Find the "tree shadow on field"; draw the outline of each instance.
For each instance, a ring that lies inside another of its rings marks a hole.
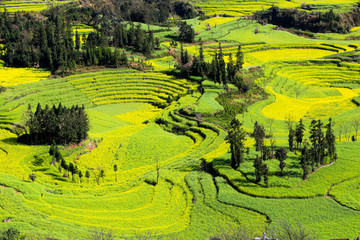
[[[189,165],[187,166],[175,167],[174,169],[181,172],[185,172],[198,171],[202,171],[201,167],[198,165]]]
[[[9,145],[19,145],[19,144],[16,137],[10,137],[12,138],[7,138],[0,140],[0,142],[2,142]]]
[[[43,174],[50,176],[55,180],[62,181],[62,182],[66,182],[66,179],[53,172],[46,172]]]
[[[45,172],[49,170],[49,168],[45,167],[44,168],[40,168],[34,169],[34,171],[41,172]]]

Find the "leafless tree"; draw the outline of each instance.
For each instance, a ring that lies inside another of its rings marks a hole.
[[[107,230],[103,228],[97,229],[99,228],[93,228],[89,233],[89,239],[92,240],[113,240],[114,238],[113,234],[111,230]]]
[[[283,240],[295,240],[293,239],[300,240],[313,240],[318,239],[316,235],[313,231],[306,230],[301,224],[292,224],[285,221],[282,221],[277,229],[272,229],[268,231],[268,232],[272,238],[275,238]]]
[[[240,227],[228,228],[220,228],[220,229],[219,233],[214,235],[209,238],[209,240],[237,240],[239,239],[244,240],[248,240],[253,239],[254,233],[250,231],[243,226],[238,226]]]
[[[88,170],[91,170],[94,175],[96,181],[99,186],[100,184],[100,180],[103,176],[104,178],[104,172],[103,168],[99,166],[96,170],[92,168]]]
[[[286,115],[285,119],[287,120],[286,122],[288,130],[290,130],[291,127],[292,129],[292,125],[295,118],[292,114],[290,114],[290,113]]]
[[[356,118],[352,120],[352,126],[356,134],[355,137],[356,142],[357,140],[357,134],[359,129],[360,123],[360,119],[358,118]]]
[[[338,134],[339,142],[341,142],[341,140],[343,129],[343,123],[340,123],[338,126]]]

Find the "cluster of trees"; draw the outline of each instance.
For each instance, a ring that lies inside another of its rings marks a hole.
[[[180,41],[188,43],[190,43],[194,42],[195,34],[195,32],[193,28],[184,21],[182,22],[180,22],[179,33],[179,37]]]
[[[333,124],[331,117],[328,123],[325,127],[321,120],[312,120],[310,127],[310,133],[309,140],[312,146],[308,147],[306,143],[301,151],[301,157],[300,155],[301,164],[303,171],[303,179],[305,179],[311,167],[311,171],[314,172],[315,168],[325,164],[325,158],[328,158],[328,162],[336,161],[337,157],[335,143],[335,136],[332,128]]]
[[[60,103],[57,108],[54,104],[51,108],[47,105],[43,109],[40,104],[38,104],[35,113],[32,112],[30,103],[26,115],[26,121],[24,126],[18,125],[14,126],[12,130],[18,135],[18,141],[27,144],[50,144],[54,142],[61,144],[79,143],[87,137],[87,133],[89,129],[89,122],[84,106],[80,107],[77,105],[70,108],[64,107]]]
[[[123,1],[113,0],[106,1],[100,0],[92,0],[91,3],[83,1],[81,5],[75,2],[65,7],[59,7],[64,8],[67,18],[68,19],[74,21],[82,21],[92,25],[95,25],[102,21],[115,21],[119,19],[121,20],[128,21],[141,22],[150,24],[159,23],[166,23],[172,14],[173,18],[175,14],[184,19],[189,19],[197,16],[198,12],[192,4],[186,1],[150,0],[121,0]]]
[[[2,49],[5,53],[2,57],[6,65],[12,67],[40,67],[50,69],[54,74],[58,71],[65,73],[74,70],[77,65],[89,65],[87,66],[99,65],[113,67],[117,67],[128,64],[128,60],[124,51],[120,52],[119,48],[130,48],[137,52],[140,52],[148,56],[152,54],[155,48],[159,48],[160,43],[159,39],[155,39],[152,32],[141,29],[140,24],[135,27],[133,23],[130,23],[130,27],[122,22],[114,23],[102,23],[98,26],[97,31],[91,33],[87,36],[83,35],[82,38],[76,30],[75,37],[75,44],[73,40],[73,26],[64,20],[64,16],[59,12],[53,11],[53,15],[50,15],[48,19],[44,21],[39,20],[28,14],[22,15],[16,14],[12,18],[6,11],[0,15],[0,37],[1,41],[4,45]],[[81,38],[84,43],[81,47]]]
[[[264,142],[265,136],[266,136],[264,127],[256,121],[254,125],[254,130],[252,135],[255,139],[255,143],[256,151],[260,151],[260,155],[261,156],[257,155],[254,162],[255,174],[256,178],[255,182],[260,182],[263,176],[265,185],[268,186],[268,184],[269,170],[267,165],[265,162],[268,158],[270,153],[268,148],[265,146]]]
[[[360,3],[351,12],[343,13],[335,13],[332,9],[326,12],[309,12],[297,9],[281,9],[277,6],[274,6],[269,9],[257,12],[254,15],[254,19],[263,24],[269,23],[283,27],[290,28],[296,28],[307,31],[316,32],[325,32],[348,33],[352,27],[357,26],[360,22],[360,18],[359,11]]]
[[[315,167],[323,165],[327,162],[331,162],[336,161],[337,157],[335,143],[335,135],[332,128],[333,123],[330,117],[328,124],[326,126],[319,120],[313,120],[311,123],[309,132],[310,132],[309,140],[311,144],[304,142],[304,137],[305,127],[301,118],[294,131],[290,123],[289,128],[289,151],[295,151],[297,150],[301,152],[299,159],[303,171],[303,179],[305,179],[309,173],[309,170],[315,171]],[[269,169],[265,161],[274,157],[279,160],[280,175],[283,176],[283,171],[286,166],[285,160],[287,159],[287,151],[285,147],[278,148],[275,152],[273,151],[274,145],[272,144],[271,149],[264,145],[264,140],[266,136],[265,128],[257,122],[255,122],[252,136],[255,140],[255,150],[260,153],[256,157],[253,165],[255,169],[256,182],[260,182],[263,177],[266,186],[268,187]],[[244,161],[246,133],[243,129],[241,123],[235,118],[231,123],[231,127],[228,133],[227,140],[230,144],[231,158],[231,167],[235,169],[239,168],[241,163]],[[326,157],[329,161],[324,161]],[[246,152],[250,152],[248,148]],[[296,148],[294,142],[296,142]]]
[[[128,47],[132,47],[134,51],[143,53],[149,57],[155,49],[159,48],[160,44],[159,39],[155,38],[152,31],[147,31],[142,29],[139,23],[136,27],[133,22],[127,24],[120,22],[111,25],[107,24],[102,24],[98,31],[90,35],[85,43],[91,46],[101,45],[108,46],[123,48]]]
[[[68,164],[64,159],[55,141],[51,144],[49,151],[49,154],[52,158],[51,165],[56,166],[56,163],[60,173],[61,173],[63,169],[64,173],[63,177],[69,177],[69,173],[71,173],[72,177],[72,181],[76,181],[75,179],[75,175],[78,175],[81,183],[82,181],[82,177],[84,177],[84,175],[81,170],[79,170],[76,164],[72,163],[72,162]],[[90,172],[87,170],[85,173],[85,177],[89,180],[90,176]]]
[[[70,24],[65,22],[60,16],[53,15],[45,21],[41,21],[29,14],[21,15],[17,13],[12,18],[6,10],[0,16],[0,35],[1,43],[4,44],[3,50],[4,54],[2,57],[6,65],[12,67],[41,67],[51,69],[53,72],[58,69],[65,71],[74,69],[75,65],[75,52],[73,38],[72,28]]]
[[[240,71],[242,69],[244,62],[244,55],[241,48],[241,45],[238,46],[238,49],[234,60],[231,52],[228,57],[228,63],[226,64],[224,60],[225,56],[222,51],[221,43],[219,43],[219,50],[215,54],[211,62],[212,63],[205,62],[203,50],[203,46],[204,45],[200,44],[199,55],[193,57],[189,55],[187,51],[184,51],[181,45],[179,67],[182,73],[182,75],[189,76],[189,75],[200,76],[203,78],[208,77],[214,80],[215,83],[222,85],[226,88],[229,83],[233,84],[240,90],[246,92],[247,90],[243,80],[243,77]]]
[[[228,83],[232,83],[238,87],[243,85],[243,81],[242,76],[239,72],[241,70],[244,63],[244,57],[240,44],[236,54],[236,60],[234,61],[230,52],[228,59],[228,63],[226,64],[224,59],[224,55],[222,51],[221,43],[219,43],[219,51],[215,53],[215,55],[211,63],[211,67],[209,72],[209,76],[213,79],[215,83],[222,84],[227,88]]]

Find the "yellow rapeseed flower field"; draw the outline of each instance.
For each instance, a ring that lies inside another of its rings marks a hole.
[[[275,49],[260,51],[251,52],[245,54],[245,59],[246,63],[250,66],[261,65],[267,62],[274,61],[298,60],[308,60],[309,58],[314,59],[323,57],[329,55],[333,54],[335,53],[327,50],[307,48],[300,48],[298,49]]]
[[[42,79],[46,79],[50,76],[50,72],[45,70],[32,68],[14,68],[0,67],[0,85],[5,87],[10,86],[15,86],[21,84],[29,83],[38,81]]]

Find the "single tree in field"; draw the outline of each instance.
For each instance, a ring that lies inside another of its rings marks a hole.
[[[356,134],[355,137],[355,141],[357,141],[357,137],[359,129],[360,123],[360,119],[358,118],[356,118],[352,120],[352,125],[354,130]]]
[[[69,165],[69,171],[72,175],[72,181],[74,181],[74,179],[75,167],[73,163],[71,162]]]
[[[227,72],[228,82],[230,83],[234,83],[234,80],[236,72],[232,56],[231,52],[229,55],[227,66]]]
[[[104,170],[100,167],[97,167],[97,168],[96,172],[94,169],[90,169],[93,173],[97,184],[100,185],[100,179],[103,178],[104,178],[105,174]]]
[[[100,171],[100,176],[103,180],[104,183],[105,172],[102,168]]]
[[[257,155],[255,160],[254,162],[255,174],[256,178],[255,182],[257,183],[261,181],[262,173],[262,162],[261,158]]]
[[[235,71],[240,71],[242,69],[244,62],[244,55],[241,48],[241,45],[239,45],[236,55]]]
[[[275,153],[275,158],[279,160],[279,166],[281,171],[281,175],[283,175],[283,169],[284,169],[286,165],[285,160],[287,157],[287,152],[285,148],[284,147],[280,147],[282,148],[277,149]]]
[[[75,48],[78,52],[80,49],[80,36],[76,28],[75,39]]]
[[[261,169],[263,177],[264,177],[264,182],[266,187],[268,187],[269,171],[267,164],[263,163],[262,164]]]
[[[5,231],[1,232],[0,233],[0,239],[3,240],[23,240],[27,239],[25,235],[21,235],[21,232],[18,230],[12,227],[11,227]]]
[[[56,145],[55,141],[53,141],[51,145],[49,150],[49,154],[50,156],[54,156],[56,151],[57,146]]]
[[[309,173],[308,164],[311,160],[311,156],[309,152],[306,143],[302,151],[300,158],[301,167],[303,171],[303,175],[302,177],[304,181]]]
[[[75,165],[74,174],[79,174],[79,170],[77,166],[78,165]],[[76,180],[75,181],[76,183]]]
[[[182,42],[185,42],[190,43],[194,41],[195,36],[195,32],[193,28],[185,22],[181,22],[179,30],[179,37]]]
[[[156,182],[156,186],[158,184],[160,175],[160,164],[159,164],[157,159],[156,168],[157,175]]]
[[[88,184],[89,183],[90,173],[87,169],[85,175],[85,176],[88,180]]]
[[[117,177],[116,173],[118,169],[117,165],[115,164],[113,167],[113,169],[115,173],[115,182],[117,182]]]
[[[219,52],[217,56],[218,56],[218,75],[219,83],[222,83],[225,88],[227,88],[227,84],[226,69],[226,64],[224,59],[224,55],[222,50],[221,43],[219,43]]]
[[[338,138],[339,140],[337,141],[341,142],[341,140],[343,129],[343,123],[339,123],[338,126]]]
[[[324,149],[325,146],[324,141],[324,136],[322,131],[323,125],[323,124],[320,119],[319,121],[314,120],[311,122],[310,129],[310,136],[309,138],[312,144],[311,153],[313,156],[314,161],[317,167],[319,164],[323,165]]]
[[[263,151],[264,142],[265,134],[265,130],[263,126],[261,125],[256,121],[254,125],[254,129],[253,136],[255,139],[255,143],[256,151],[261,151],[261,154]],[[260,155],[262,156],[262,154]]]
[[[62,159],[61,164],[61,166],[64,170],[65,171],[64,176],[67,177],[68,177],[68,173],[65,173],[69,170],[69,166],[64,159],[63,161]]]
[[[83,174],[81,170],[80,169],[78,173],[79,177],[81,183],[82,181]]]
[[[336,149],[335,145],[336,141],[335,135],[332,128],[333,123],[331,118],[329,118],[329,122],[326,126],[326,131],[325,140],[326,146],[328,153],[329,156],[331,161],[333,161],[335,158],[336,153]]]
[[[230,125],[231,125],[231,129],[229,131],[227,138],[228,143],[230,144],[231,158],[231,167],[235,169],[237,169],[243,161],[243,158],[245,149],[244,142],[246,141],[245,132],[242,128],[242,124],[236,119],[233,119]]]
[[[32,173],[30,175],[29,173],[29,178],[33,183],[35,181],[37,176],[35,175],[37,174]]]
[[[293,152],[294,142],[295,132],[292,127],[290,127],[289,132],[288,138],[289,148],[290,151]]]
[[[301,143],[302,145],[304,135],[305,127],[303,123],[302,119],[300,119],[299,123],[296,127],[295,134],[297,146],[297,149],[299,149],[299,144],[301,148]]]

